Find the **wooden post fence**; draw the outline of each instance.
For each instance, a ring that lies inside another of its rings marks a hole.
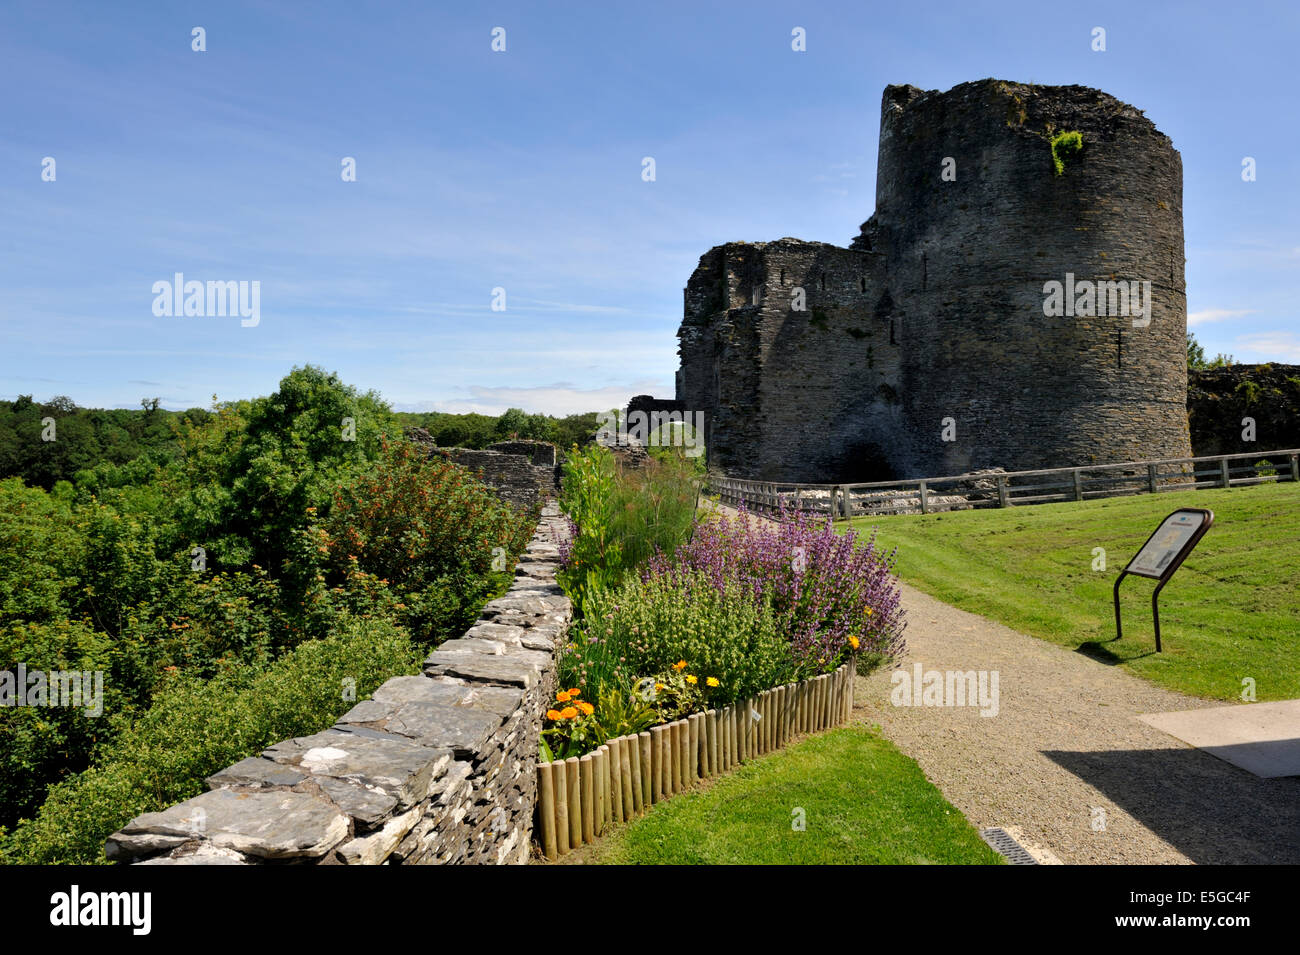
[[[709,490],[730,506],[744,504],[755,511],[777,512],[782,506],[807,508],[836,520],[864,516],[906,513],[928,514],[955,509],[1084,500],[1098,497],[1210,487],[1224,488],[1275,481],[1300,482],[1300,448],[1201,457],[1113,463],[1029,471],[970,474],[892,481],[845,484],[794,484],[742,480],[714,474],[708,478]],[[1258,474],[1251,465],[1265,459],[1276,462],[1273,473]],[[1234,465],[1241,476],[1233,477]]]

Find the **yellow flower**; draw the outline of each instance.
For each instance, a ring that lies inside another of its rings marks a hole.
[[[553,721],[557,721],[561,719],[561,713],[554,709],[547,710],[546,719]]]
[[[566,719],[573,719],[577,717],[579,711],[574,707],[570,706],[561,711],[560,714],[561,718]]]
[[[720,683],[718,679],[714,677],[709,677],[706,681],[707,686],[714,688],[718,687]]]
[[[672,669],[679,671],[683,670],[687,666],[687,662],[684,660],[680,660],[679,662],[673,665]]]
[[[570,698],[570,694],[567,692],[562,690],[556,694],[556,701],[563,703],[569,702]]]
[[[859,638],[855,635],[849,635],[848,641],[853,650],[858,650],[860,646],[860,642]]]
[[[696,675],[687,675],[686,678],[687,683],[691,685],[695,685],[698,681]]]
[[[867,608],[866,611],[867,616],[871,616],[873,613],[873,609],[871,608]]]
[[[655,690],[658,691],[665,689],[665,684],[661,683],[655,683]]]

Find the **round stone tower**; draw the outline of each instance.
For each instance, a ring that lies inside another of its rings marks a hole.
[[[906,429],[897,439],[910,476],[948,475],[989,466],[1017,470],[1191,455],[1186,408],[1186,326],[1181,159],[1170,140],[1136,109],[1098,90],[1077,86],[1045,87],[984,80],[933,93],[901,85],[886,88],[882,108],[876,211],[854,246],[883,253],[901,357],[899,392]]]

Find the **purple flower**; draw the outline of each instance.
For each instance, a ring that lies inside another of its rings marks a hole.
[[[874,533],[861,543],[853,530],[837,535],[830,520],[804,511],[782,511],[779,524],[750,520],[743,507],[738,518],[716,517],[697,522],[691,540],[677,549],[671,558],[657,553],[643,568],[643,579],[660,576],[685,589],[698,571],[722,594],[736,588],[758,601],[770,601],[782,633],[790,640],[796,661],[809,669],[825,669],[843,658],[850,634],[858,637],[860,649],[895,658],[903,649],[904,612],[899,604],[900,590],[893,568],[897,551],[883,556],[876,548]],[[826,665],[816,666],[819,659],[828,661]]]

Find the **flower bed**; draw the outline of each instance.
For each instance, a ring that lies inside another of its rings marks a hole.
[[[543,725],[538,833],[548,854],[562,852],[567,832],[590,836],[570,809],[599,817],[602,785],[619,792],[602,811],[613,820],[638,811],[665,791],[662,766],[688,779],[721,771],[708,753],[708,724],[740,719],[738,732],[766,734],[772,723],[756,731],[749,714],[800,697],[806,687],[835,686],[835,708],[813,718],[811,729],[841,722],[840,708],[860,660],[876,663],[895,657],[902,649],[903,620],[892,555],[880,554],[873,540],[835,532],[829,520],[804,512],[783,513],[780,524],[711,512],[695,519],[688,534],[667,535],[641,562],[630,566],[622,542],[625,532],[646,540],[658,529],[656,507],[623,493],[617,519],[624,532],[611,533],[614,488],[627,479],[597,450],[567,463],[562,501],[572,520],[573,541],[562,553],[561,582],[581,612],[556,660],[559,691]],[[660,736],[687,733],[680,758],[656,758]]]
[[[874,661],[892,658],[901,651],[903,623],[891,555],[880,555],[871,539],[860,543],[852,533],[837,534],[827,520],[796,511],[778,525],[751,520],[743,512],[735,518],[712,514],[696,522],[692,536],[670,554],[660,551],[620,580],[587,590],[582,612],[557,660],[558,685],[568,688],[550,711],[543,735],[543,759],[580,757],[608,739],[631,734],[836,669],[847,660],[865,655]],[[575,520],[580,539],[584,525]]]
[[[851,660],[828,674],[766,690],[748,699],[609,740],[585,755],[538,764],[537,820],[534,828],[547,859],[554,859],[601,836],[609,827],[643,814],[649,807],[737,765],[780,748],[798,735],[823,730],[847,722],[852,708],[854,667]]]

